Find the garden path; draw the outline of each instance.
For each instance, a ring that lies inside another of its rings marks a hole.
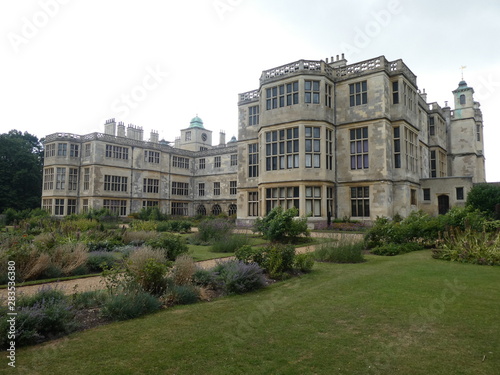
[[[30,295],[36,293],[41,287],[49,285],[57,288],[68,294],[72,294],[78,292],[103,289],[105,288],[104,278],[101,276],[94,276],[85,278],[55,282],[42,284],[18,287],[16,289],[17,295],[21,294]],[[356,236],[362,239],[363,234],[343,233],[313,232],[312,231],[311,236],[321,238],[338,238],[343,235]],[[225,261],[235,258],[233,257],[227,257],[196,262],[197,265],[203,268],[210,268],[216,265],[217,262],[222,260]],[[310,245],[295,249],[297,253],[303,253],[313,251],[316,245]],[[0,300],[7,297],[7,289],[0,289]],[[238,232],[242,233],[246,230],[238,230]]]

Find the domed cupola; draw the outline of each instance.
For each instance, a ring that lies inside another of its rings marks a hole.
[[[191,120],[189,128],[200,128],[204,129],[203,122],[198,116],[196,116]]]

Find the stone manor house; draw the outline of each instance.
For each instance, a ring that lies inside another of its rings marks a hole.
[[[433,215],[442,214],[454,206],[464,205],[467,194],[474,183],[485,182],[482,114],[479,103],[473,100],[474,90],[462,79],[454,91],[453,108],[427,102],[425,92],[418,89],[416,77],[402,60],[389,61],[383,56],[349,65],[343,56],[319,61],[302,60],[261,72],[259,89],[239,94],[238,141],[234,136],[227,144],[221,131],[218,145],[212,145],[212,134],[197,115],[172,144],[159,140],[158,132],[152,131],[149,140],[144,140],[142,128],[109,120],[104,124],[104,132],[84,135],[57,133],[46,136],[42,207],[54,215],[62,216],[105,207],[122,216],[140,211],[143,207],[158,207],[162,212],[182,216],[220,214],[236,215],[239,223],[248,224],[278,205],[298,208],[300,215],[307,215],[311,223],[327,221],[327,216],[372,221],[378,216],[392,217],[397,214],[406,216],[412,211],[420,209]]]

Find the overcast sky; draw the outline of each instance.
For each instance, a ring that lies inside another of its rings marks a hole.
[[[214,142],[218,141],[217,131],[225,129],[227,138],[237,134],[237,94],[258,88],[260,74],[264,70],[301,59],[318,60],[344,53],[349,64],[383,55],[390,60],[402,59],[417,76],[418,88],[427,90],[429,103],[436,101],[442,106],[453,99],[451,91],[457,88],[463,66],[464,78],[475,90],[475,100],[480,101],[484,119],[486,174],[488,181],[500,181],[500,124],[493,112],[500,102],[500,2],[496,0],[414,0],[307,0],[34,0],[19,0],[0,2],[0,24],[2,39],[0,46],[0,134],[15,129],[42,137],[57,132],[84,134],[104,131],[104,121],[111,118],[143,127],[146,140],[151,130],[157,130],[161,138],[172,141],[197,113],[202,118],[206,128],[214,131]]]

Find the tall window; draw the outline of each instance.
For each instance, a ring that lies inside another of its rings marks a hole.
[[[198,168],[201,169],[205,169],[205,158],[203,158],[199,159],[199,161]]]
[[[319,127],[305,127],[305,164],[306,168],[320,168],[320,158],[321,128]]]
[[[249,192],[248,195],[248,216],[259,216],[258,203],[258,192]]]
[[[237,193],[237,181],[230,181],[230,195],[236,195]]]
[[[185,141],[190,141],[191,139],[191,131],[186,131],[185,136]]]
[[[119,146],[110,145],[106,145],[106,151],[105,153],[106,157],[111,158],[117,159],[128,160],[129,150],[128,148]]]
[[[57,156],[66,156],[67,154],[67,144],[65,143],[58,143],[58,151]]]
[[[329,171],[333,169],[333,131],[327,129],[326,132],[326,167]]]
[[[431,193],[430,188],[424,188],[423,191],[423,200],[426,201],[430,201],[431,199]]]
[[[55,143],[53,143],[46,146],[44,154],[45,154],[45,157],[51,157],[55,156]]]
[[[405,132],[406,164],[406,169],[413,172],[417,172],[417,144],[416,146],[417,138],[417,134],[405,127]]]
[[[368,148],[368,127],[350,129],[350,143],[351,165],[351,169],[366,169],[369,167]]]
[[[87,213],[89,210],[89,199],[83,199],[82,202],[82,211],[83,213]]]
[[[56,171],[56,189],[62,190],[65,189],[65,184],[66,168],[60,168],[58,167]]]
[[[286,209],[290,208],[295,207],[299,210],[299,187],[284,187],[280,188],[270,188],[266,189],[266,213],[270,212],[273,208],[279,205]]]
[[[54,189],[54,168],[46,168],[44,171],[44,190],[50,190]]]
[[[172,195],[177,195],[188,196],[189,194],[189,183],[177,182],[172,182]]]
[[[417,198],[416,189],[411,189],[410,192],[410,199],[411,205],[417,205]]]
[[[281,85],[266,89],[266,109],[269,110],[274,109],[280,107],[288,106],[298,104],[299,100],[298,89],[298,81],[294,81],[296,82],[289,83],[285,85]]]
[[[319,104],[320,100],[320,81],[310,81],[306,80],[305,83],[305,103]]]
[[[253,106],[249,107],[249,126],[258,125],[259,123],[259,106],[257,105],[258,106]]]
[[[189,169],[189,159],[184,157],[173,156],[172,161],[172,166],[175,167],[185,169]]]
[[[365,104],[367,104],[367,81],[362,81],[360,82],[355,83],[349,85],[350,103],[351,107],[360,105]]]
[[[398,126],[394,127],[393,131],[394,141],[394,167],[397,168],[401,168],[401,148],[400,131],[400,127]]]
[[[78,176],[78,169],[76,168],[69,168],[68,185],[68,190],[77,190]]]
[[[221,193],[220,186],[220,182],[214,182],[213,185],[213,195],[216,196],[220,195]]]
[[[460,94],[459,100],[461,105],[465,105],[466,103],[466,98],[464,94],[462,94],[461,96]]]
[[[126,177],[109,175],[105,175],[104,178],[104,190],[107,191],[127,192],[127,186],[128,178]]]
[[[86,157],[90,157],[91,153],[91,145],[90,143],[86,143],[84,146],[84,156]]]
[[[177,216],[187,216],[188,214],[188,203],[184,202],[172,202],[171,205],[171,214]]]
[[[50,214],[52,214],[52,199],[43,199],[42,202],[42,209],[46,211]]]
[[[298,126],[293,128],[284,129],[277,131],[266,132],[266,170],[268,171],[272,170],[298,168],[299,166],[299,131]]]
[[[90,168],[84,168],[84,175],[83,190],[89,190],[90,186]]]
[[[70,157],[79,157],[79,145],[75,144],[70,144]]]
[[[393,104],[398,104],[399,102],[399,82],[397,81],[393,82],[392,83],[392,90]]]
[[[334,194],[333,187],[327,187],[327,216],[328,214],[332,215],[333,214],[333,210]]]
[[[127,204],[126,206],[127,201],[126,200],[104,199],[103,202],[103,209],[107,209],[111,212],[120,216],[125,216],[127,213]]]
[[[330,108],[332,107],[332,85],[325,83],[325,106],[326,106]]]
[[[436,152],[435,150],[431,150],[430,155],[430,167],[431,177],[433,178],[437,177]]]
[[[230,157],[230,166],[234,166],[238,164],[237,161],[238,161],[237,158],[237,154],[232,154]]]
[[[258,147],[258,143],[248,144],[248,160],[249,169],[248,176],[251,177],[258,177],[259,175],[259,168],[258,163],[259,156]]]
[[[143,192],[148,193],[159,193],[159,179],[144,178],[143,181]]]
[[[306,214],[316,217],[321,216],[321,187],[312,187],[308,186],[310,187],[306,187]]]
[[[214,168],[220,168],[221,166],[221,157],[219,156],[215,156],[214,161]]]
[[[435,135],[435,120],[433,116],[430,116],[429,119],[429,135]]]
[[[205,183],[199,183],[198,186],[198,194],[201,198],[201,196],[205,196]]]
[[[478,123],[476,126],[476,135],[477,141],[481,141],[481,127]]]
[[[370,217],[369,191],[369,187],[351,187],[351,213],[352,217]]]
[[[443,151],[439,151],[439,169],[440,177],[446,177],[447,175],[447,170],[446,155]]]
[[[64,215],[64,211],[65,199],[55,199],[55,207],[54,214],[57,215]]]
[[[68,199],[67,204],[67,215],[76,214],[77,199]]]
[[[464,200],[464,188],[462,187],[457,187],[456,190],[456,199],[459,200]]]
[[[144,153],[144,161],[146,162],[158,164],[160,163],[160,153],[156,151],[151,151],[145,150]]]
[[[231,216],[235,216],[237,213],[237,206],[234,204],[230,204],[228,210],[228,215]]]

